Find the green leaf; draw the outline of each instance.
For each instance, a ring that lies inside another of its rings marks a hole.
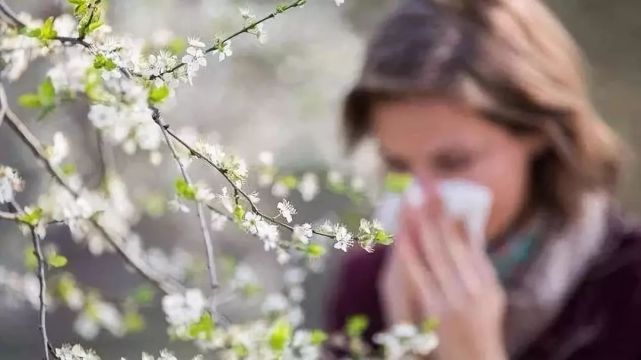
[[[281,178],[280,181],[282,183],[289,189],[293,189],[297,187],[298,183],[298,179],[294,176],[293,175],[289,175]]]
[[[43,41],[47,41],[53,39],[57,37],[57,33],[55,29],[54,28],[54,17],[50,17],[45,20],[45,21],[41,28],[39,39]]]
[[[407,173],[391,172],[386,175],[384,183],[385,189],[388,191],[396,193],[402,193],[408,188],[411,183],[413,179],[412,175]]]
[[[245,209],[239,204],[237,204],[234,209],[233,215],[235,220],[238,222],[242,222],[245,216]]]
[[[210,313],[206,312],[201,317],[198,322],[191,324],[188,331],[190,337],[194,339],[203,339],[208,340],[212,338],[215,327],[214,322]]]
[[[36,29],[31,29],[27,30],[26,35],[30,37],[36,38],[40,38],[41,33],[41,29],[39,28],[34,28]]]
[[[50,77],[47,77],[39,86],[37,91],[38,97],[42,107],[46,108],[50,108],[54,106],[55,102],[55,89],[52,82]]]
[[[37,108],[42,106],[38,94],[29,93],[28,94],[24,94],[22,95],[18,98],[18,102],[21,106],[31,108]]]
[[[249,356],[249,351],[245,345],[241,344],[234,344],[232,348],[233,352],[234,352],[238,359],[243,359]]]
[[[68,3],[72,5],[77,6],[85,4],[86,0],[67,0]]]
[[[271,330],[269,336],[269,343],[272,350],[277,352],[281,352],[285,349],[291,338],[292,332],[292,327],[288,322],[283,320],[279,320],[274,326]]]
[[[43,210],[40,208],[33,208],[35,209],[30,209],[26,212],[21,214],[18,216],[18,220],[31,226],[37,226],[42,217]]]
[[[65,256],[58,254],[54,252],[47,257],[47,261],[50,266],[54,268],[61,268],[67,265],[68,261],[68,260]]]
[[[86,73],[84,89],[86,94],[88,98],[96,102],[104,101],[105,97],[105,92],[102,87],[102,78],[99,70],[92,67],[88,67]]]
[[[150,286],[146,285],[141,285],[133,293],[132,297],[135,302],[140,305],[145,305],[149,304],[153,301],[155,294],[154,290]]]
[[[117,68],[117,66],[114,61],[108,58],[103,54],[99,54],[94,57],[93,67],[96,69],[103,69],[103,68],[109,71],[113,70]]]
[[[171,40],[167,46],[167,50],[173,54],[178,55],[185,51],[187,47],[187,42],[181,37],[175,37],[175,38]]]
[[[385,231],[383,230],[377,230],[375,234],[375,239],[376,243],[383,245],[391,245],[393,242],[393,236]]]
[[[71,163],[66,163],[61,166],[61,170],[64,175],[69,176],[74,175],[77,171],[75,164]]]
[[[180,178],[176,180],[175,185],[176,194],[180,197],[187,200],[195,200],[196,198],[196,191],[193,186],[189,185],[184,179]]]
[[[309,244],[306,250],[306,252],[309,257],[316,258],[322,257],[326,253],[326,249],[322,246],[318,244]]]
[[[56,286],[56,291],[59,296],[66,301],[71,295],[77,291],[79,291],[78,286],[73,276],[68,273],[64,273],[60,278]]]
[[[351,316],[347,321],[346,328],[345,330],[348,336],[353,337],[361,337],[369,325],[369,320],[367,316],[360,314]]]
[[[241,292],[243,297],[246,298],[251,298],[261,293],[263,289],[260,285],[256,284],[251,284],[251,283],[242,287]]]
[[[150,88],[149,91],[148,98],[151,103],[156,104],[163,102],[169,95],[170,94],[170,90],[168,86],[164,85],[163,86]]]
[[[94,21],[88,25],[87,29],[85,33],[87,34],[92,32],[99,28],[104,24],[102,20],[98,19],[99,20]]]
[[[131,310],[124,313],[124,322],[125,328],[128,333],[137,333],[142,331],[145,327],[145,321],[141,314],[136,311]]]
[[[321,345],[328,339],[328,335],[324,331],[316,329],[311,332],[311,342],[312,344],[317,346]]]

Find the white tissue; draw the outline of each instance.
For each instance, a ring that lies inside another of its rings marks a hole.
[[[436,185],[439,193],[444,209],[448,215],[455,219],[463,222],[469,238],[475,246],[484,246],[485,236],[485,231],[489,217],[493,200],[492,192],[486,187],[470,181],[461,179],[444,180]]]
[[[462,222],[468,237],[474,246],[484,247],[485,231],[490,213],[493,199],[491,191],[486,187],[468,180],[460,179],[443,180],[437,184],[437,191],[441,199],[445,213],[455,220]],[[405,192],[405,200],[410,204],[415,207],[421,206],[424,199],[423,191],[417,183],[413,183]]]

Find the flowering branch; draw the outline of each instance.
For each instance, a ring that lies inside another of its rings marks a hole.
[[[215,260],[214,250],[208,226],[205,217],[203,204],[197,200],[196,202],[197,212],[197,216],[199,220],[201,232],[203,236],[203,240],[205,245],[210,284],[212,291],[210,302],[210,311],[214,317],[216,313],[216,308],[215,293],[219,286]],[[157,122],[162,130],[165,141],[181,173],[184,180],[189,187],[193,186],[191,179],[178,155],[176,150],[168,135],[165,127],[162,123],[159,112],[156,108],[153,108],[153,118],[155,122]]]
[[[12,112],[7,103],[2,103],[0,106],[4,109],[5,119],[18,136],[29,148],[53,179],[76,199],[80,198],[80,192],[72,188],[63,178],[53,166],[47,157],[44,147],[40,142],[19,118]],[[88,220],[98,231],[116,250],[118,254],[142,276],[164,292],[167,293],[181,289],[181,285],[167,279],[163,279],[143,262],[129,254],[121,242],[113,238],[100,223],[93,217]],[[4,86],[0,85],[1,92]]]
[[[30,230],[38,267],[37,270],[37,275],[39,282],[39,303],[40,301],[39,310],[40,324],[39,326],[42,338],[44,348],[45,358],[46,360],[50,360],[50,348],[46,324],[46,291],[45,262],[41,246],[41,237],[36,233],[35,229],[31,225]]]
[[[294,0],[291,4],[280,6],[275,11],[260,19],[247,25],[243,28],[221,40],[212,46],[206,49],[203,53],[207,54],[217,50],[221,50],[227,42],[244,33],[248,33],[252,30],[257,28],[260,24],[277,16],[278,15],[296,7],[299,7],[305,4],[307,0]],[[163,77],[164,75],[172,73],[186,65],[184,62],[178,64],[171,68],[156,75],[152,75],[149,80],[152,80]]]

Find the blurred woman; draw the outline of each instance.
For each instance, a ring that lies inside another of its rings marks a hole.
[[[346,100],[345,125],[352,146],[368,135],[376,139],[389,170],[412,173],[419,190],[408,196],[400,213],[394,246],[371,254],[357,253],[348,256],[329,316],[331,329],[340,330],[352,314],[366,314],[371,321],[367,336],[398,322],[419,323],[427,318],[438,318],[439,345],[434,356],[441,360],[482,359],[641,359],[641,232],[628,224],[613,203],[612,193],[620,173],[620,147],[617,139],[595,111],[586,88],[580,52],[566,30],[539,0],[478,0],[466,1],[404,0],[384,23],[370,44],[361,78]],[[464,179],[490,189],[493,200],[482,247],[473,245],[459,224],[445,214],[437,188],[441,182],[450,179]]]

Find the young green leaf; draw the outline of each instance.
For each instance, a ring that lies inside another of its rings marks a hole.
[[[307,255],[312,258],[317,258],[321,257],[326,253],[326,249],[322,246],[317,244],[309,244],[306,250]]]
[[[291,338],[292,334],[292,329],[291,325],[287,322],[283,320],[279,320],[274,326],[271,330],[269,337],[269,343],[272,350],[276,352],[281,352],[285,349]]]
[[[312,344],[317,346],[321,345],[328,339],[328,335],[324,331],[316,329],[311,332],[311,342]]]
[[[103,68],[110,71],[115,69],[118,67],[117,66],[114,61],[108,58],[103,54],[99,54],[94,57],[93,67],[96,69],[103,69]]]
[[[354,315],[350,317],[347,321],[346,328],[346,332],[349,337],[361,337],[369,325],[369,321],[366,315],[359,314],[358,315]]]
[[[411,175],[411,174],[395,172],[391,172],[386,175],[384,183],[385,189],[390,192],[397,193],[401,193],[405,191],[409,186],[414,178]]]
[[[32,208],[34,209],[29,209],[27,210],[23,213],[18,216],[18,220],[31,226],[37,226],[40,221],[42,217],[43,210],[40,208]]]
[[[42,106],[39,96],[36,94],[30,93],[29,93],[21,95],[18,99],[18,102],[21,106],[31,108],[37,108]]]
[[[159,87],[153,87],[149,89],[148,98],[151,103],[155,104],[162,103],[169,96],[170,92],[169,87],[165,85],[163,85]]]
[[[37,90],[38,97],[40,101],[42,107],[47,108],[53,107],[55,104],[55,89],[52,82],[51,78],[47,77],[39,86]]]
[[[215,328],[215,324],[210,313],[206,312],[201,317],[198,322],[194,323],[189,326],[189,336],[194,339],[211,339],[213,335]]]
[[[57,37],[57,33],[55,29],[54,28],[54,17],[50,17],[45,20],[40,30],[39,39],[44,42],[46,42],[53,39]]]
[[[61,268],[67,265],[68,261],[68,260],[65,256],[58,254],[54,252],[47,257],[47,261],[50,266],[54,268]]]
[[[176,180],[175,185],[175,190],[177,195],[182,198],[188,200],[195,200],[196,198],[196,191],[193,186],[189,185],[184,179],[180,178]]]

